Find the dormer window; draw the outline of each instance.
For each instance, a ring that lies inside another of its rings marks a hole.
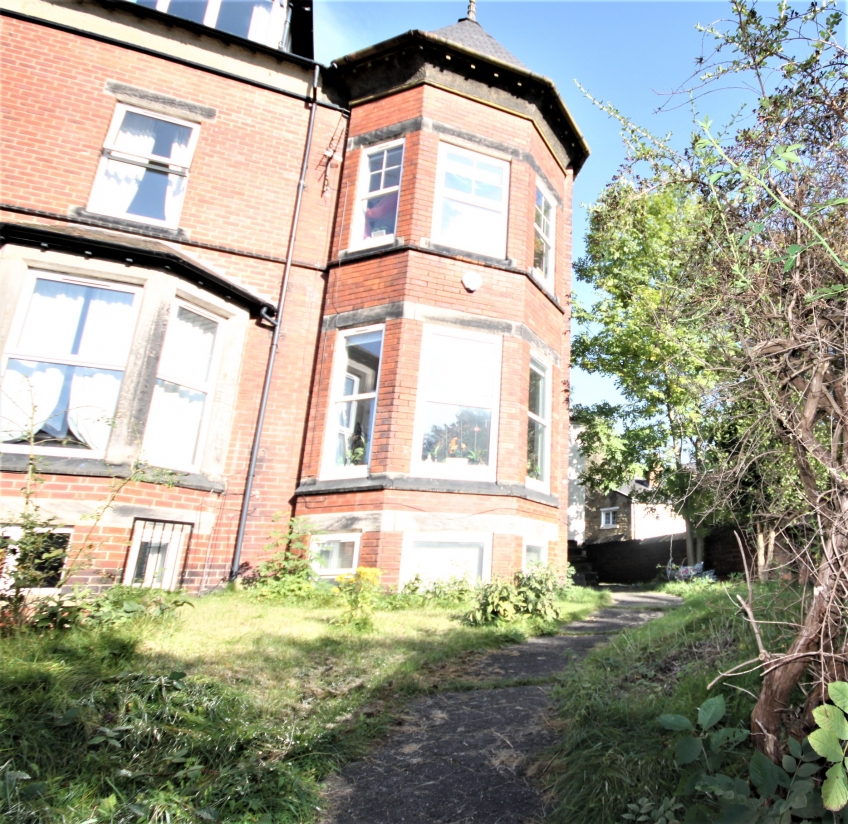
[[[358,184],[358,204],[352,230],[351,249],[391,243],[395,237],[404,149],[404,145],[401,141],[383,145],[363,151]]]
[[[285,4],[281,4],[276,0],[134,0],[137,4],[163,12],[276,48],[280,45],[285,19]]]

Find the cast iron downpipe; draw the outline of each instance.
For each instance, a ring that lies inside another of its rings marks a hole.
[[[282,324],[282,320],[298,225],[303,193],[305,188],[317,105],[317,88],[320,67],[315,65],[312,87],[312,97],[306,143],[292,222],[283,278],[278,303],[265,377],[260,403],[258,418],[251,453],[236,539],[235,551],[232,566],[231,581],[237,577],[240,565],[241,554],[260,445],[261,436]]]

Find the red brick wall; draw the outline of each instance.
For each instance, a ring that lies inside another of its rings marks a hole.
[[[1,55],[3,128],[0,134],[0,196],[5,203],[62,215],[86,207],[105,138],[117,100],[104,90],[107,81],[116,81],[216,108],[215,121],[201,123],[200,136],[191,166],[180,226],[198,246],[187,247],[188,253],[276,303],[284,268],[282,263],[262,260],[258,256],[285,257],[308,122],[308,108],[300,101],[165,60],[29,23],[3,18]],[[273,512],[291,513],[291,499],[297,483],[324,287],[322,272],[294,265],[292,269],[243,558],[251,564],[267,540]],[[194,536],[187,568],[190,580],[196,580],[205,566],[211,583],[228,573],[271,334],[255,324],[248,330],[225,475],[227,491],[210,504],[218,514],[218,525],[209,536]],[[334,163],[327,176],[326,147],[344,145],[345,122],[339,113],[318,109],[294,260],[322,267],[326,264],[338,188],[339,165]],[[60,475],[39,493],[45,498],[63,498],[99,480]],[[150,492],[163,507],[183,508],[185,496],[206,500],[207,494],[162,487]],[[108,543],[99,555],[105,568],[112,568],[121,552]],[[49,223],[54,221],[3,211],[3,219]],[[202,248],[202,243],[244,250],[238,255]],[[113,537],[120,547],[130,538],[128,529]],[[14,486],[21,476],[6,472],[6,482]],[[304,92],[309,75],[304,71]]]

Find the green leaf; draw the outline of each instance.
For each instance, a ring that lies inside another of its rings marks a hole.
[[[848,723],[842,710],[835,706],[827,704],[814,708],[813,713],[816,722],[819,727],[833,732],[837,737],[843,740],[848,739]]]
[[[759,818],[759,810],[749,808],[747,805],[735,803],[730,805],[723,810],[720,815],[715,821],[716,824],[755,824]]]
[[[725,704],[723,696],[719,695],[705,701],[698,710],[698,723],[703,729],[707,729],[713,726],[724,717],[726,710]]]
[[[711,824],[712,820],[713,820],[709,810],[701,804],[689,807],[683,820],[683,824]]]
[[[835,811],[843,809],[848,803],[848,776],[842,763],[834,764],[827,772],[825,780],[822,786],[822,797],[824,805],[828,810]]]
[[[681,766],[688,764],[697,759],[702,750],[701,742],[698,738],[691,736],[687,736],[680,739],[677,744],[675,754],[676,763]]]
[[[796,778],[804,779],[812,776],[819,772],[821,768],[820,765],[814,762],[810,762],[801,764],[796,773]]]
[[[664,714],[658,717],[658,722],[666,729],[676,731],[689,731],[693,730],[693,725],[685,716],[676,714]]]
[[[817,754],[832,762],[841,762],[844,756],[841,744],[837,736],[829,730],[823,729],[818,729],[809,735],[808,739],[810,744]]]
[[[771,165],[781,171],[787,171],[788,167],[787,163],[778,157],[773,157],[771,160]]]
[[[831,701],[838,707],[848,713],[848,683],[840,681],[833,681],[828,686],[828,694]]]
[[[794,773],[797,768],[797,762],[795,758],[788,754],[783,756],[782,761],[782,765],[784,770],[788,773]]]
[[[775,764],[761,752],[757,749],[752,756],[749,767],[749,772],[752,782],[759,792],[761,796],[768,798],[772,797],[776,793],[778,782]]]
[[[802,755],[802,749],[800,743],[795,739],[790,737],[788,740],[788,745],[790,753],[795,759],[800,759]]]

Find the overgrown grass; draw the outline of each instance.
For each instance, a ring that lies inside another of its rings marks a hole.
[[[545,774],[556,805],[550,821],[560,824],[614,824],[626,810],[626,803],[645,797],[658,801],[673,793],[680,777],[673,761],[673,734],[662,729],[656,720],[661,713],[678,713],[692,718],[705,698],[719,690],[727,700],[728,723],[746,726],[759,684],[756,673],[730,681],[736,688],[720,684],[709,694],[706,687],[720,671],[757,655],[754,637],[729,596],[744,590],[716,584],[708,587],[680,585],[663,588],[684,597],[684,605],[647,624],[614,637],[609,644],[593,650],[579,666],[567,671],[555,692],[556,708],[562,724],[562,735]],[[790,622],[797,593],[774,585],[759,588],[760,599],[772,613]]]
[[[500,626],[472,627],[460,621],[467,605],[376,612],[373,631],[359,633],[331,623],[340,610],[326,607],[288,606],[248,598],[244,593],[226,592],[195,600],[177,618],[45,634],[23,633],[0,639],[0,768],[6,767],[0,783],[0,815],[16,822],[194,822],[221,820],[236,822],[309,822],[318,814],[318,782],[341,763],[357,756],[391,725],[395,713],[410,696],[444,688],[473,656],[543,629],[526,621]],[[562,605],[566,620],[585,616],[603,600],[600,594],[577,588]]]

